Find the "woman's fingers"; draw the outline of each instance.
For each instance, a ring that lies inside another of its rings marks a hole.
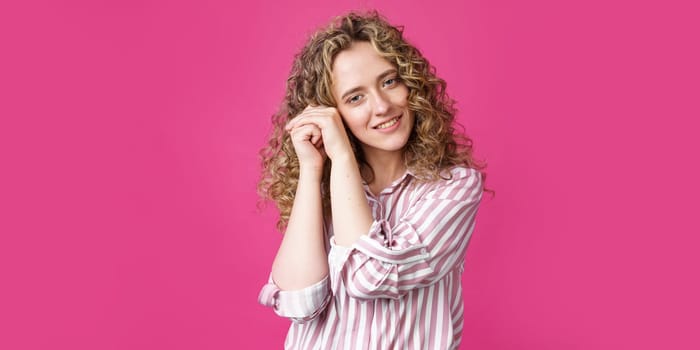
[[[310,124],[305,124],[297,127],[291,130],[290,132],[293,138],[298,141],[310,141],[313,145],[322,137],[321,131],[316,125]]]
[[[317,143],[321,138],[321,133],[319,129],[317,128],[315,128],[319,131],[316,133],[316,132],[312,134],[311,141],[312,144],[316,145]]]
[[[298,117],[294,119],[290,122],[286,128],[287,130],[291,130],[305,125],[314,125],[321,129],[323,129],[332,122],[330,116],[326,115],[321,115],[314,114],[310,115],[306,115]]]
[[[289,134],[290,134],[292,141],[300,166],[304,167],[309,166],[319,169],[323,167],[323,162],[327,157],[323,148],[322,133],[320,129],[315,124],[306,124],[304,125],[298,126],[291,130]]]
[[[285,129],[293,131],[297,129],[310,130],[305,128],[313,126],[313,132],[308,131],[308,139],[318,151],[319,147],[317,143],[319,139],[323,139],[322,147],[326,155],[331,158],[345,154],[352,154],[352,149],[342,122],[341,116],[336,108],[330,107],[312,107],[310,106],[297,116],[288,122]]]
[[[290,120],[285,127],[287,131],[291,130],[296,127],[305,124],[312,123],[317,124],[320,126],[324,123],[326,119],[333,116],[336,112],[335,108],[330,107],[312,106],[308,106],[304,111],[297,116]]]

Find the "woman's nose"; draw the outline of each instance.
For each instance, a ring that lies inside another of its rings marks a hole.
[[[374,113],[377,115],[382,115],[388,112],[389,104],[390,104],[388,98],[384,93],[380,91],[375,96],[374,101],[375,99],[374,108]]]

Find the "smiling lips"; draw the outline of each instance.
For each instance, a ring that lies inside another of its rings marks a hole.
[[[373,128],[375,129],[384,129],[389,128],[393,126],[398,122],[402,115],[398,115],[400,116],[395,117],[388,121],[378,125]]]

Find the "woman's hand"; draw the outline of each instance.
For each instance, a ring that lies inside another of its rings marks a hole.
[[[304,134],[309,140],[316,139],[317,134],[320,130],[320,142],[313,144],[317,147],[322,146],[328,156],[331,160],[346,156],[354,156],[353,152],[340,115],[336,108],[324,106],[315,106],[309,105],[299,115],[294,118],[287,124],[286,129],[294,134],[296,130],[305,130]]]
[[[286,128],[289,132],[299,163],[301,172],[311,171],[320,177],[321,176],[326,155],[323,145],[323,141],[321,135],[321,130],[316,126],[312,124],[306,124],[292,129]]]

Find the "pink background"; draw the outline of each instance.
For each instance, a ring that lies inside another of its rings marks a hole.
[[[211,1],[3,1],[0,12],[0,349],[280,349],[289,323],[255,302],[281,238],[274,230],[275,210],[256,210],[257,153],[270,129],[269,120],[281,99],[292,58],[312,29],[348,9],[377,7],[394,23],[406,25],[405,35],[422,50],[448,82],[448,92],[459,101],[460,119],[474,140],[477,156],[489,160],[488,183],[498,194],[483,201],[464,276],[466,310],[463,349],[700,349],[698,182],[699,48],[698,8],[690,1],[297,1],[288,3]]]

